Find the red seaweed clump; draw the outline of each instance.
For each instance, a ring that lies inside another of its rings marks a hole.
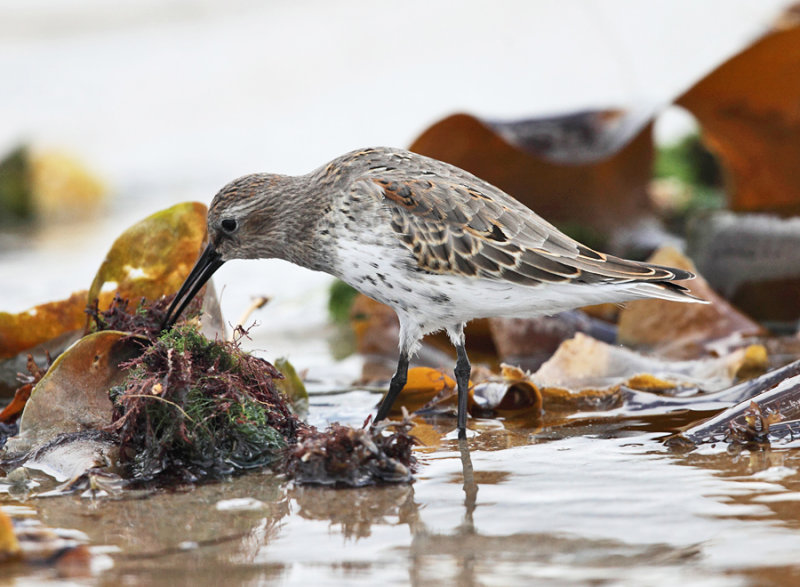
[[[153,301],[149,301],[142,297],[135,309],[131,310],[130,300],[123,298],[116,294],[108,308],[103,311],[99,310],[97,298],[92,304],[87,306],[86,311],[89,317],[91,329],[96,331],[111,330],[127,332],[144,337],[151,341],[155,341],[161,334],[161,326],[167,315],[168,308],[174,299],[174,295],[161,297]],[[199,315],[201,307],[201,300],[196,298],[190,304],[184,313],[185,317],[193,317]]]
[[[217,477],[248,469],[268,466],[288,473],[301,483],[354,486],[410,481],[415,460],[411,451],[415,441],[408,433],[411,426],[406,423],[359,429],[333,424],[323,432],[299,420],[292,411],[290,400],[278,391],[274,381],[283,377],[273,365],[240,349],[243,331],[232,341],[209,340],[190,322],[161,333],[159,327],[171,299],[163,298],[146,306],[142,301],[136,311],[130,314],[127,300],[116,298],[107,311],[99,312],[96,306],[89,313],[98,329],[125,330],[150,341],[140,356],[120,366],[129,372],[125,382],[110,391],[115,417],[108,429],[119,435],[121,464],[131,479],[142,481],[176,479],[183,481]]]
[[[333,423],[323,432],[310,428],[303,431],[296,445],[292,448],[287,468],[297,482],[330,485],[343,485],[357,487],[378,483],[399,483],[411,481],[416,462],[412,449],[416,441],[408,432],[412,425],[407,421],[400,423],[387,423],[371,428],[358,429]],[[390,427],[397,429],[392,434],[384,434],[384,430]]]
[[[283,377],[270,363],[240,350],[238,341],[211,341],[200,334],[192,324],[186,324],[163,333],[136,358],[121,366],[129,371],[125,383],[111,390],[110,395],[114,408],[114,420],[109,428],[119,434],[121,460],[134,478],[148,480],[158,476],[178,476],[191,480],[208,476],[216,477],[236,471],[269,465],[281,458],[285,448],[296,441],[297,432],[305,426],[291,411],[288,401],[275,387],[274,380]]]

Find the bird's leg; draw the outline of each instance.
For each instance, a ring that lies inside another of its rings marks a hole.
[[[456,344],[457,356],[457,360],[454,372],[457,384],[458,394],[458,403],[457,418],[458,434],[459,438],[466,438],[466,429],[467,407],[469,381],[471,370],[471,366],[466,352],[462,334],[462,339],[459,344]]]
[[[404,387],[407,380],[407,374],[409,363],[409,354],[406,350],[401,350],[396,371],[391,380],[389,389],[380,406],[374,421],[377,422],[385,419],[393,404],[400,392]]]

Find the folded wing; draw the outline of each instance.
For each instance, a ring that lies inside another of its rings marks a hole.
[[[689,271],[626,260],[597,252],[568,237],[527,208],[500,190],[456,168],[441,163],[446,173],[428,171],[411,177],[401,170],[383,171],[364,175],[356,182],[354,189],[368,190],[381,199],[391,217],[391,226],[398,238],[411,251],[420,269],[427,272],[508,281],[529,286],[570,281],[575,283],[624,282],[662,283],[694,277]],[[684,291],[680,285],[668,283],[670,289]]]

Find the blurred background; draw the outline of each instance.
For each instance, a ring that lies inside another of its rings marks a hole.
[[[370,2],[207,0],[126,0],[110,4],[97,0],[0,2],[0,7],[0,108],[5,122],[0,127],[0,155],[25,145],[39,162],[77,167],[78,194],[40,203],[39,221],[0,232],[0,309],[15,312],[87,287],[114,237],[136,220],[178,201],[195,200],[208,204],[216,191],[234,177],[252,172],[304,173],[349,150],[374,144],[408,147],[431,123],[463,111],[494,123],[590,110],[625,109],[630,115],[617,135],[619,145],[656,115],[655,138],[668,143],[693,130],[692,116],[669,104],[710,71],[768,30],[789,2],[778,0],[654,0],[647,3],[621,0],[466,2],[406,2],[401,6]],[[315,349],[309,337],[326,322],[327,277],[274,261],[227,263],[215,277],[226,317],[233,321],[257,294],[273,299],[255,318],[270,327],[257,330],[256,346],[283,353],[309,353],[309,364],[329,355],[325,342]]]
[[[38,500],[35,510],[53,528],[78,528],[117,565],[104,583],[210,582],[278,579],[305,584],[425,584],[435,581],[458,584],[549,584],[689,585],[798,584],[798,452],[778,443],[797,443],[799,377],[781,374],[780,413],[754,410],[741,396],[687,396],[693,389],[716,390],[800,358],[800,173],[800,7],[785,0],[557,0],[402,2],[295,0],[0,0],[0,344],[21,342],[0,365],[9,390],[16,389],[28,349],[40,343],[58,345],[83,334],[87,290],[113,242],[133,223],[181,201],[209,202],[222,185],[249,172],[305,173],[350,150],[375,145],[405,147],[460,165],[504,189],[570,234],[604,250],[644,259],[664,243],[675,245],[658,262],[699,269],[694,291],[713,304],[692,306],[644,301],[529,321],[472,321],[467,337],[472,364],[497,368],[500,361],[530,369],[558,353],[536,384],[552,390],[541,421],[536,387],[511,385],[471,411],[471,457],[456,449],[452,417],[417,417],[421,467],[414,484],[347,492],[300,487],[257,473],[192,491],[162,492],[148,500]],[[332,277],[273,260],[228,262],[213,276],[223,313],[232,325],[258,295],[271,300],[245,322],[258,321],[242,345],[269,360],[287,355],[310,389],[310,424],[363,423],[396,360],[395,315],[362,297],[343,307],[338,328],[328,312]],[[693,454],[667,453],[662,437],[734,403],[720,427],[740,422],[741,441],[774,442],[773,450],[730,445],[700,427]],[[222,512],[220,499],[241,495],[269,502],[264,508]],[[40,310],[8,316],[79,291],[63,314]],[[428,340],[428,364],[451,369],[452,359]],[[72,425],[89,412],[78,400],[74,416],[58,416],[56,426]],[[779,381],[768,377],[745,389],[757,393]],[[683,382],[662,398],[662,380]],[[194,215],[198,247],[204,211]],[[121,261],[127,273],[145,272]]]

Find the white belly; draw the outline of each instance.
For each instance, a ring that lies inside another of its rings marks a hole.
[[[422,332],[426,333],[454,326],[481,317],[528,317],[551,314],[581,306],[605,302],[616,302],[655,295],[640,291],[642,285],[632,284],[591,285],[554,283],[531,287],[497,280],[428,273],[414,270],[415,262],[411,254],[400,245],[382,245],[376,235],[372,235],[371,242],[344,240],[339,241],[339,261],[336,267],[337,276],[371,298],[388,305],[418,323]]]

